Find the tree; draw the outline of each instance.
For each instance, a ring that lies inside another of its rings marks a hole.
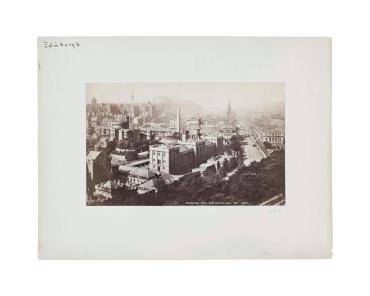
[[[234,135],[230,138],[230,143],[229,147],[233,150],[236,151],[240,151],[241,149],[240,143],[238,138]]]
[[[129,147],[129,143],[128,139],[123,139],[119,141],[117,147],[121,149],[128,149]]]
[[[266,141],[264,142],[263,143],[264,147],[267,149],[273,149],[273,147],[271,143]]]
[[[153,184],[156,189],[157,189],[158,193],[167,191],[167,185],[165,181],[159,176],[155,176],[153,179]]]
[[[216,171],[214,170],[207,170],[203,173],[203,177],[206,182],[210,184],[212,184],[216,182],[217,180]]]
[[[239,167],[233,175],[226,180],[221,179],[222,171],[226,175],[226,169],[229,164],[225,161],[219,172],[205,172],[204,177],[199,174],[191,174],[183,176],[180,180],[168,185],[166,183],[161,176],[156,176],[153,180],[154,185],[159,193],[151,192],[140,195],[134,190],[124,187],[118,189],[110,200],[104,201],[97,201],[93,200],[93,204],[114,205],[185,205],[188,201],[201,202],[206,202],[215,201],[229,203],[227,204],[241,203],[253,205],[258,205],[274,196],[281,194],[285,197],[285,155],[283,150],[271,153],[269,157],[264,159],[259,162],[252,162],[249,167],[243,166]],[[89,186],[89,180],[87,176],[87,186]],[[94,188],[88,187],[88,192]]]
[[[229,159],[225,159],[224,163],[223,164],[222,168],[225,172],[229,172],[230,170],[230,164],[228,160]]]

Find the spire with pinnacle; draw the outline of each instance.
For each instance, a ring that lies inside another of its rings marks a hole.
[[[231,103],[229,98],[227,113],[227,121],[230,122],[231,122],[232,118]]]

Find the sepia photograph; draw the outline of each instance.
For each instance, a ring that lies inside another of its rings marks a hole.
[[[211,37],[47,37],[39,38],[39,99],[40,259],[218,259],[331,258],[331,144],[330,140],[331,68],[331,40],[327,38]]]
[[[86,83],[86,205],[91,206],[229,206],[282,206],[286,204],[285,187],[285,112],[284,83],[216,82],[218,83]]]
[[[368,234],[370,199],[366,198],[370,155],[363,150],[349,151],[349,137],[368,147],[368,80],[370,41],[367,37],[370,23],[366,2],[292,1],[191,1],[180,5],[172,1],[114,1],[102,2],[64,1],[62,6],[52,1],[7,1],[3,11],[3,83],[2,186],[2,246],[0,295],[114,295],[123,293],[132,296],[265,295],[284,296],[334,294],[370,295],[367,281],[370,240]],[[356,154],[356,159],[347,160],[345,156]]]

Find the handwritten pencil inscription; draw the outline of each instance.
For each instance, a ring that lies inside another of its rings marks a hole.
[[[44,48],[71,48],[75,49],[80,47],[80,43],[78,41],[74,42],[55,41],[54,41],[45,41],[43,42]]]

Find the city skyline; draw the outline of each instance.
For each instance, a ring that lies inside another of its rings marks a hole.
[[[127,104],[132,103],[131,95],[134,94],[134,102],[137,103],[151,101],[158,98],[167,97],[184,101],[194,102],[200,106],[203,112],[224,112],[225,108],[230,100],[233,105],[238,106],[238,111],[261,111],[265,109],[270,109],[274,106],[284,106],[284,83],[263,83],[241,82],[226,82],[224,83],[86,83],[86,103],[90,103],[92,98],[98,99],[100,103],[123,104]]]
[[[285,205],[284,163],[285,159],[284,108],[284,84],[274,83],[133,83],[117,84],[95,83],[86,85],[86,197],[87,205],[97,206],[112,205]],[[265,112],[251,112],[251,116],[236,116],[237,113],[243,114],[243,108],[266,105]],[[207,116],[207,113],[220,112],[220,116]]]

